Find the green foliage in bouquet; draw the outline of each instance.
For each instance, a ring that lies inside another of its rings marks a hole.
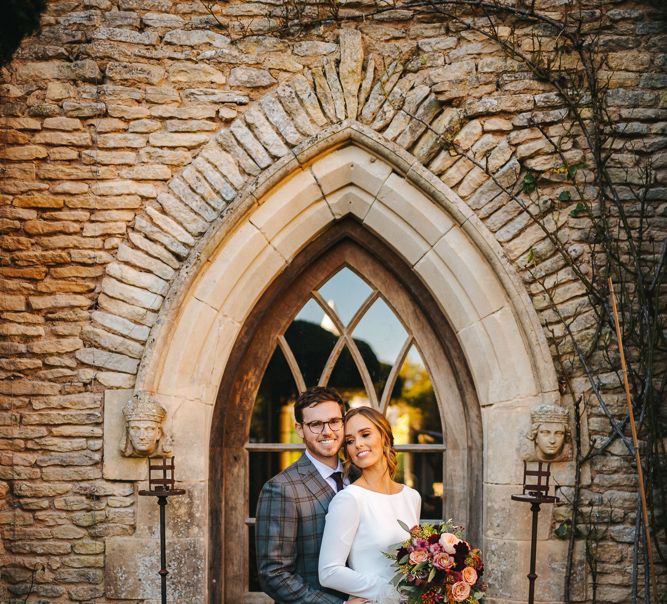
[[[462,538],[463,529],[450,520],[437,526],[427,524],[410,527],[399,521],[400,526],[411,536],[403,542],[398,544],[384,555],[392,560],[397,571],[392,581],[393,585],[406,597],[408,604],[476,604],[480,602],[486,590],[486,586],[482,580],[484,569],[480,550],[472,546]]]

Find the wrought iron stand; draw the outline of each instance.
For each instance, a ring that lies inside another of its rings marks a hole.
[[[542,470],[543,462],[537,462],[537,469],[528,469],[527,462],[524,461],[523,493],[519,495],[512,495],[510,499],[531,504],[532,520],[530,565],[530,569],[527,577],[529,581],[529,589],[528,604],[534,604],[534,597],[535,583],[537,576],[536,571],[536,555],[537,539],[538,517],[541,504],[552,503],[559,501],[558,496],[549,496],[550,463],[546,463],[546,469]],[[537,479],[536,484],[528,484],[533,476]],[[544,477],[544,483],[541,481]]]
[[[168,497],[186,494],[184,489],[175,489],[174,466],[174,457],[170,458],[148,458],[149,476],[149,490],[139,490],[139,496],[156,496],[160,507],[160,566],[159,574],[161,578],[161,604],[167,604],[167,577],[168,573],[166,559],[166,507]]]

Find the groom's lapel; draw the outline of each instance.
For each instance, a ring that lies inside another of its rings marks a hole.
[[[334,492],[330,485],[325,481],[312,463],[304,453],[297,463],[297,468],[301,477],[302,483],[310,492],[314,498],[323,508],[326,512],[329,503],[334,496]]]

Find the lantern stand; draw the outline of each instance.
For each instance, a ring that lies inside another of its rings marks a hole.
[[[159,573],[161,580],[161,604],[167,604],[167,578],[168,572],[166,568],[166,517],[165,508],[168,497],[186,494],[184,489],[175,489],[174,466],[174,457],[169,458],[148,458],[149,480],[149,490],[139,490],[139,496],[156,496],[160,507],[160,568]]]
[[[527,576],[529,583],[529,589],[528,604],[534,604],[534,592],[537,575],[535,571],[536,563],[537,531],[538,525],[538,517],[541,504],[554,503],[560,501],[557,496],[549,496],[550,463],[546,463],[546,469],[543,470],[543,462],[537,462],[537,470],[533,469],[528,469],[527,462],[524,461],[523,493],[519,495],[512,495],[511,499],[515,501],[531,503],[532,520],[530,566],[529,574]],[[528,484],[533,476],[537,479],[537,484]]]

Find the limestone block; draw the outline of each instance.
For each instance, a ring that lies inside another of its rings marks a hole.
[[[321,56],[333,53],[339,48],[335,43],[331,43],[320,41],[303,41],[301,42],[297,42],[294,46],[293,53],[299,56]]]
[[[258,68],[246,67],[236,67],[231,70],[229,81],[229,86],[240,86],[249,88],[258,87],[267,87],[277,82],[268,70]]]
[[[41,296],[30,296],[29,299],[31,307],[35,310],[40,310],[56,308],[77,307],[81,307],[88,308],[91,304],[91,300],[85,296],[74,294],[53,294],[55,295]]]
[[[15,311],[22,311],[26,309],[26,299],[24,296],[16,295],[11,295],[3,293],[0,297],[0,310]]]
[[[226,78],[220,71],[209,65],[199,63],[174,63],[169,68],[169,78],[171,82],[198,82],[224,84],[226,82]],[[230,86],[234,84],[230,77]]]
[[[312,71],[313,82],[315,86],[315,95],[313,101],[319,100],[322,110],[326,116],[326,120],[333,122],[337,122],[336,107],[335,100],[321,66],[315,66]],[[296,88],[297,83],[293,82]],[[297,93],[299,92],[297,87]]]
[[[108,599],[131,599],[157,601],[160,599],[160,581],[154,569],[159,569],[159,539],[141,539],[134,537],[112,537],[107,540],[107,553],[105,563],[105,594]],[[169,573],[169,591],[175,602],[203,602],[205,598],[206,549],[204,540],[192,539],[169,539],[170,552],[167,562],[167,569]]]
[[[57,338],[53,339],[44,339],[34,342],[28,343],[28,351],[37,354],[62,353],[71,352],[80,349],[83,345],[82,341],[78,338]]]
[[[382,186],[392,172],[391,167],[381,160],[356,146],[349,146],[332,154],[326,155],[312,163],[311,170],[325,195],[349,184],[354,184],[375,197]]]
[[[142,82],[152,84],[156,84],[165,77],[165,72],[164,68],[139,62],[133,63],[109,62],[106,69],[106,76],[113,80]]]
[[[263,113],[257,107],[252,107],[245,112],[244,116],[247,123],[251,126],[254,133],[267,151],[274,157],[279,158],[287,154],[289,150],[282,140],[275,131]]]
[[[327,203],[320,198],[303,210],[297,220],[284,223],[282,228],[270,242],[286,260],[291,261],[311,239],[326,228],[333,220],[333,215]]]
[[[401,216],[395,213],[387,206],[376,200],[367,213],[363,224],[394,248],[397,253],[404,258],[409,265],[414,266],[432,247],[412,225]]]
[[[140,249],[158,259],[173,269],[178,269],[180,264],[173,254],[164,247],[148,239],[138,232],[131,229],[128,234],[130,241]]]
[[[163,296],[167,293],[169,286],[167,282],[156,275],[149,273],[137,270],[126,264],[122,264],[119,262],[114,262],[106,266],[107,274],[124,283]]]
[[[105,277],[102,282],[102,291],[110,296],[139,307],[151,310],[159,310],[163,299],[161,296],[141,288],[126,284],[109,277]]]
[[[406,93],[405,100],[401,110],[394,115],[384,133],[385,138],[393,140],[403,133],[412,120],[413,116],[416,116],[419,105],[429,94],[430,90],[429,86],[419,84]]]
[[[438,206],[402,177],[392,173],[386,180],[377,194],[376,205],[381,203],[411,226],[432,246],[455,225],[452,220],[444,214]]]
[[[255,137],[243,121],[238,119],[231,123],[229,130],[234,136],[256,164],[261,168],[268,168],[273,162],[262,145]],[[233,151],[229,149],[228,150],[234,155]]]
[[[482,135],[482,123],[478,120],[473,120],[464,126],[454,138],[453,143],[457,149],[464,151],[470,149],[473,145]]]
[[[135,359],[119,354],[96,348],[84,348],[79,350],[75,354],[76,358],[82,362],[96,367],[100,367],[120,372],[134,374],[136,372],[139,362]]]
[[[109,134],[103,134],[97,137],[97,146],[103,149],[106,148],[142,148],[146,146],[147,140],[146,136],[139,134],[122,134],[113,133]],[[89,156],[94,159],[95,155]]]
[[[92,326],[85,326],[81,332],[81,337],[88,343],[132,357],[140,359],[143,353],[144,348],[141,344],[123,337]]]
[[[157,105],[150,107],[150,114],[156,117],[186,119],[202,119],[215,117],[216,113],[216,106],[208,104],[200,105],[194,105],[182,106],[178,104],[170,104],[168,105]]]
[[[212,200],[208,203],[213,203],[216,195],[212,190],[190,166],[183,171],[182,177],[177,176],[170,181],[169,188],[180,200],[176,200],[173,196],[167,193],[162,193],[158,196],[158,200],[178,222],[185,226],[189,224],[198,228],[207,228],[207,224],[200,219],[202,218],[209,223],[217,217],[217,212],[205,201]],[[189,183],[194,183],[198,189],[190,188]],[[190,209],[196,213],[191,212]]]
[[[190,88],[183,91],[182,96],[184,100],[195,102],[226,104],[232,104],[242,105],[247,104],[250,100],[248,96],[235,91],[223,91],[218,89],[208,88]],[[217,114],[222,119],[232,119],[238,114],[237,110],[230,107],[223,107],[218,108]]]
[[[206,274],[206,279],[201,279],[195,287],[195,297],[208,304],[213,308],[220,309],[228,316],[238,321],[243,320],[266,286],[284,266],[284,259],[268,243],[260,231],[252,223],[246,223],[236,230],[229,238],[229,243],[219,250],[211,260],[211,267]]]
[[[285,140],[292,145],[296,145],[301,142],[302,137],[297,130],[294,124],[278,100],[273,95],[266,95],[260,100],[260,104],[267,118]]]
[[[507,304],[507,297],[501,285],[481,253],[460,228],[453,228],[435,245],[434,249],[437,254],[450,269],[476,310],[478,315],[482,317],[494,312]]]
[[[213,166],[230,182],[233,187],[240,188],[245,184],[245,179],[241,173],[235,160],[231,154],[222,149],[216,143],[212,142],[203,148],[198,159],[199,160],[203,158]],[[207,177],[207,172],[198,165],[198,169]]]
[[[184,147],[189,148],[196,147],[204,143],[209,139],[209,135],[205,133],[178,133],[156,132],[149,135],[149,140],[150,144],[159,147]]]
[[[205,232],[208,227],[208,223],[181,201],[168,193],[163,192],[158,195],[158,201],[166,213],[178,224],[194,236],[198,236]],[[195,201],[196,197],[194,193],[190,191],[189,194],[192,201],[197,205]],[[182,186],[181,194],[186,195],[184,189],[188,188],[181,180]],[[206,205],[200,199],[198,204]]]
[[[229,45],[230,39],[227,37],[209,30],[187,30],[178,29],[167,32],[162,40],[166,44],[185,46],[194,46],[199,47],[206,44],[209,44],[217,48],[223,48]]]
[[[249,175],[258,175],[261,171],[257,164],[237,141],[235,137],[228,130],[222,130],[216,137],[216,142],[223,149],[228,152],[241,169]],[[236,123],[236,119],[232,124]]]
[[[496,598],[505,598],[515,602],[518,594],[528,594],[528,583],[526,576],[529,570],[530,552],[530,541],[514,541],[490,538],[485,540],[485,578],[489,584],[489,596]],[[536,591],[541,602],[563,602],[563,579],[565,572],[567,541],[550,539],[538,541],[536,571],[538,578],[536,582]],[[576,592],[572,595],[573,601],[584,601],[586,597],[586,583],[585,560],[581,550],[577,548],[574,567],[575,575],[572,582]],[[528,508],[527,504],[514,503],[515,506],[523,505]],[[524,514],[529,515],[529,509]]]
[[[118,249],[117,258],[120,262],[127,262],[141,269],[147,270],[167,281],[172,279],[175,274],[174,270],[161,261],[129,246],[125,244],[121,244]]]
[[[122,373],[103,371],[96,371],[94,376],[96,380],[105,386],[116,389],[118,388],[123,389],[132,388],[137,380],[134,375]]]
[[[220,211],[227,205],[220,199],[219,193],[212,189],[208,182],[196,168],[191,164],[182,171],[181,175],[193,191],[211,207],[207,209],[203,207],[199,213],[204,216],[212,216],[217,219]],[[235,191],[225,184],[222,188],[227,198],[232,199],[235,195]],[[213,213],[210,212],[213,207]]]
[[[344,217],[351,214],[357,217],[363,221],[374,201],[373,197],[355,185],[349,185],[339,189],[333,193],[327,195],[326,200],[332,212],[337,219]]]
[[[318,96],[313,89],[309,80],[304,75],[298,75],[292,80],[291,84],[299,97],[311,119],[315,122],[315,124],[321,127],[325,126],[328,122],[320,106],[320,101],[325,102],[320,96],[318,101]]]
[[[484,453],[485,465],[484,469],[485,483],[491,483],[497,485],[521,485],[523,481],[523,473],[522,446],[525,436],[530,430],[530,409],[540,404],[541,400],[537,397],[522,399],[507,403],[489,405],[482,408],[482,418],[485,436],[484,447]],[[502,455],[491,455],[491,451],[503,451]]]
[[[174,539],[203,539],[207,537],[205,529],[205,522],[192,522],[193,517],[199,516],[203,510],[207,509],[207,490],[205,484],[191,479],[180,457],[176,457],[176,475],[178,487],[186,491],[185,495],[170,498],[166,521],[166,527],[169,540]],[[159,539],[159,508],[155,503],[155,499],[148,497],[137,497],[137,509],[136,524],[137,528],[136,535],[141,538]]]
[[[173,15],[168,13],[156,12],[149,12],[144,14],[141,18],[144,24],[149,27],[159,27],[170,28],[182,26],[185,20],[178,15]]]
[[[135,220],[135,229],[140,232],[146,235],[155,245],[162,244],[169,253],[172,253],[182,258],[188,255],[188,248],[180,242],[180,240],[172,236],[169,230],[170,226],[165,224],[168,230],[164,230],[152,222],[147,220],[143,216],[138,216]],[[131,238],[133,231],[130,231],[130,238],[135,245],[142,246]],[[183,231],[188,237],[187,232]],[[157,212],[159,216],[163,216]],[[150,240],[143,237],[148,241]]]
[[[236,196],[236,192],[219,171],[215,168],[200,155],[191,165],[192,179],[198,182],[203,178],[205,182],[210,184],[219,194],[216,198],[217,202],[210,202],[216,209],[221,210],[225,207],[226,203],[233,200]]]
[[[292,119],[297,130],[305,136],[312,136],[317,134],[318,130],[317,126],[312,121],[299,101],[293,88],[286,85],[281,85],[276,91],[279,98],[286,111]],[[270,119],[271,119],[270,112],[265,108]]]
[[[362,77],[363,56],[362,37],[360,31],[352,29],[341,29],[339,35],[341,53],[339,71],[348,117],[356,119],[358,111],[358,93]]]
[[[188,299],[182,306],[181,318],[170,336],[170,340],[184,343],[179,346],[170,346],[166,353],[164,367],[169,369],[160,373],[161,380],[158,389],[161,394],[172,396],[186,396],[190,399],[195,398],[199,399],[204,385],[204,380],[200,381],[195,378],[199,371],[198,360],[209,333],[216,330],[216,323],[224,319],[218,316],[218,311],[209,304],[201,300],[197,296]],[[204,362],[204,369],[210,366],[208,362]],[[210,379],[206,375],[205,380]]]
[[[171,238],[160,237],[157,229],[151,227],[150,223],[144,222],[142,230],[150,236],[156,236],[157,240],[168,246],[170,250],[185,257],[188,252],[180,254],[180,250],[183,250],[183,245],[177,246],[172,243],[175,239],[175,242],[187,246],[192,246],[195,242],[194,238],[179,224],[176,221],[162,213],[155,208],[150,206],[145,210],[152,220],[159,229],[167,233]],[[139,222],[137,220],[135,227]]]
[[[173,435],[174,449],[173,453],[177,462],[177,477],[191,481],[199,481],[203,483],[209,479],[209,450],[210,429],[213,411],[213,401],[194,401],[157,394],[160,403],[167,411],[167,417],[165,421],[165,428]]]
[[[270,241],[288,224],[317,199],[321,198],[321,191],[310,171],[298,170],[291,175],[288,179],[281,181],[280,185],[272,190],[260,200],[260,206],[254,211],[250,221],[261,230]]]
[[[531,537],[531,514],[529,514],[530,506],[511,500],[511,495],[522,493],[521,480],[519,484],[511,485],[502,485],[489,483],[484,485],[484,501],[485,517],[484,534],[486,538],[517,541],[529,541]],[[552,536],[551,528],[553,505],[541,505],[537,534],[539,540],[546,540]],[[526,506],[523,510],[521,506]]]
[[[456,276],[435,251],[431,250],[415,265],[414,269],[430,287],[432,293],[435,299],[441,301],[441,307],[451,326],[457,332],[479,320],[479,316],[467,294],[458,281]]]

